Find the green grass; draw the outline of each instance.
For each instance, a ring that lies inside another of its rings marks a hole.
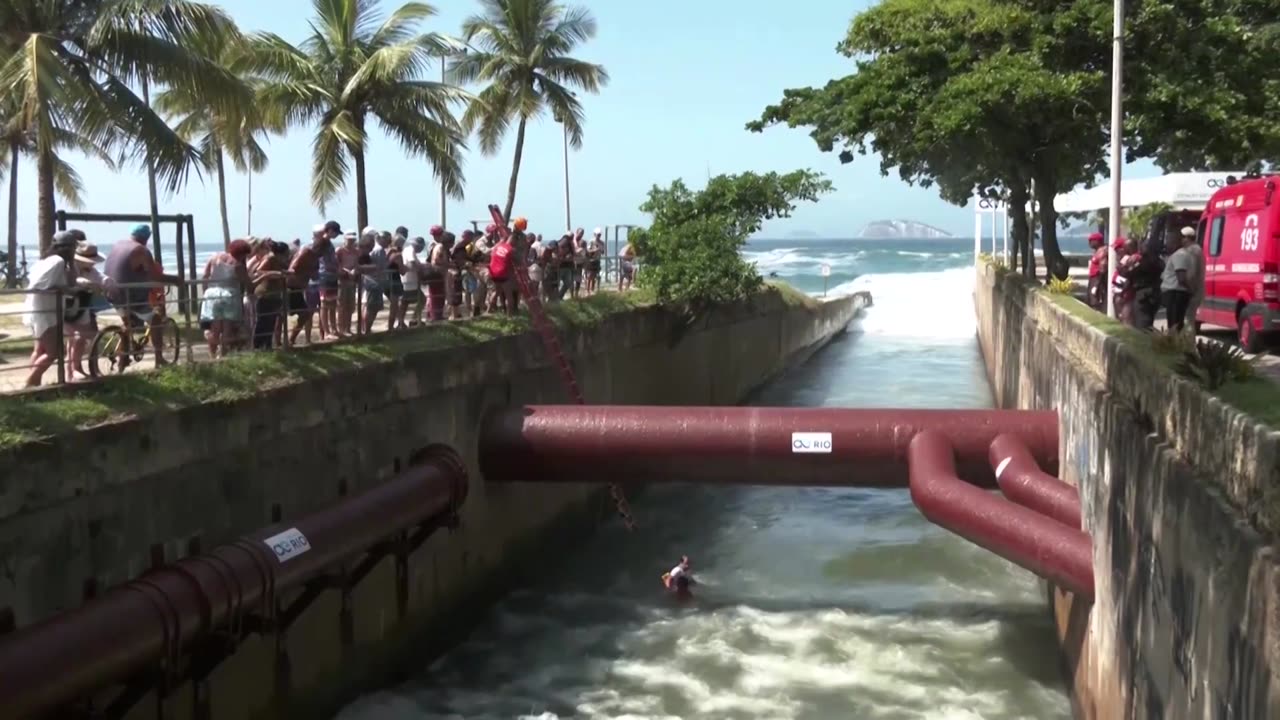
[[[420,329],[394,333],[384,333],[345,342],[302,348],[289,352],[245,353],[220,361],[177,366],[150,372],[121,375],[90,384],[62,386],[56,390],[0,396],[0,450],[122,418],[173,410],[206,402],[238,400],[273,388],[363,366],[392,361],[408,354],[454,348],[530,331],[529,317],[488,316],[463,322],[434,324]],[[640,290],[624,294],[604,293],[585,299],[548,306],[548,314],[560,328],[591,327],[610,315],[653,304],[651,295]]]
[[[773,280],[766,282],[767,287],[777,291],[784,303],[791,307],[803,307],[812,309],[817,307],[821,304],[820,300],[816,299],[784,282]]]
[[[1178,358],[1175,354],[1154,350],[1152,335],[1128,326],[1091,308],[1070,296],[1053,294],[1036,289],[1046,298],[1075,317],[1121,342],[1137,357],[1159,371],[1175,374],[1173,367]],[[1232,381],[1212,391],[1202,387],[1207,392],[1255,419],[1273,428],[1280,429],[1280,385],[1266,378],[1257,377],[1242,381]]]

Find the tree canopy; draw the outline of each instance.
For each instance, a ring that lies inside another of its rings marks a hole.
[[[660,302],[682,305],[695,315],[708,305],[729,302],[746,297],[760,288],[762,280],[754,266],[743,259],[740,251],[750,235],[758,231],[766,219],[789,216],[799,201],[814,201],[831,190],[831,183],[815,172],[801,170],[788,173],[721,175],[711,178],[703,190],[695,192],[678,179],[666,188],[652,187],[640,209],[653,217],[649,227],[634,230],[629,238],[645,265],[638,279],[641,285],[654,290]]]
[[[470,96],[457,88],[422,78],[429,65],[459,49],[455,41],[435,33],[419,33],[418,22],[435,14],[434,7],[420,3],[406,3],[385,17],[378,12],[377,5],[366,0],[313,0],[315,15],[310,36],[296,47],[277,35],[264,33],[254,37],[253,69],[269,81],[259,95],[269,122],[274,125],[316,124],[313,146],[312,200],[322,209],[344,186],[354,164],[357,200],[357,225],[364,228],[368,223],[365,165],[369,125],[375,121],[410,155],[428,158],[437,177],[451,196],[461,199],[463,182],[461,155],[466,137],[450,110],[454,104],[466,101]]]
[[[1033,188],[1040,207],[1045,255],[1053,275],[1065,276],[1067,269],[1057,245],[1053,196],[1105,173],[1109,124],[1111,4],[1108,0],[885,0],[855,17],[837,50],[854,61],[854,72],[821,88],[787,89],[780,104],[769,107],[748,128],[756,132],[776,123],[808,128],[820,150],[848,149],[879,155],[882,173],[895,170],[908,183],[937,187],[943,199],[962,205],[976,193],[997,195],[1009,201],[1016,242],[1027,242],[1025,206]],[[1153,157],[1170,167],[1203,166],[1275,155],[1276,110],[1274,73],[1262,72],[1262,60],[1273,44],[1250,33],[1265,17],[1262,0],[1136,0],[1129,33],[1131,74],[1128,146],[1134,157]],[[1222,35],[1226,48],[1251,55],[1243,70],[1231,67],[1229,58],[1196,46],[1200,39]],[[1209,30],[1194,30],[1173,20],[1193,5]],[[1231,122],[1212,122],[1225,108],[1247,108],[1246,116]],[[1215,17],[1210,8],[1225,5],[1226,17]],[[1184,116],[1177,111],[1183,104],[1192,109]],[[1244,73],[1257,72],[1251,86]]]
[[[553,0],[480,0],[482,13],[468,18],[463,25],[464,40],[475,45],[452,63],[452,77],[459,83],[479,82],[485,85],[462,118],[465,129],[477,132],[481,151],[488,156],[497,153],[513,119],[517,122],[516,144],[504,216],[510,218],[514,204],[528,121],[550,112],[556,121],[563,124],[568,142],[576,149],[582,147],[584,111],[573,89],[596,94],[610,79],[604,67],[574,58],[571,53],[597,34],[596,20],[585,7],[568,7]]]

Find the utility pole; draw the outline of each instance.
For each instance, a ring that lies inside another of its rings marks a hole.
[[[445,184],[443,176],[441,177],[440,198],[440,225],[447,230],[447,197]],[[443,86],[446,82],[446,74],[447,56],[442,54],[441,61],[441,83]]]
[[[247,226],[246,235],[252,236],[252,211],[253,207],[252,202],[252,183],[253,171],[250,167],[248,174],[248,190],[247,213]]]
[[[1124,0],[1114,0],[1113,11],[1113,39],[1110,158],[1111,201],[1109,214],[1110,236],[1106,238],[1108,249],[1108,273],[1114,272],[1117,266],[1117,257],[1114,240],[1120,231],[1122,220],[1122,194],[1121,189],[1123,165],[1123,60]],[[1115,316],[1114,289],[1109,276],[1106,280],[1106,309],[1108,316]]]

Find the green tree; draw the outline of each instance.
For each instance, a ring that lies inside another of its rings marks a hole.
[[[0,27],[11,50],[0,66],[0,97],[18,98],[20,125],[32,134],[37,169],[39,242],[43,254],[54,233],[54,200],[60,142],[69,135],[86,139],[98,148],[122,141],[129,155],[141,154],[150,160],[158,177],[172,192],[184,182],[192,168],[199,168],[199,150],[183,140],[134,92],[135,83],[144,78],[169,86],[192,88],[212,105],[230,111],[249,103],[243,84],[227,70],[192,50],[207,37],[236,37],[238,33],[231,19],[218,8],[187,0],[85,0],[59,3],[52,0],[8,0],[0,5]]]
[[[1162,202],[1148,204],[1128,211],[1124,215],[1123,220],[1128,233],[1128,237],[1135,239],[1141,242],[1147,237],[1150,227],[1157,217],[1174,209],[1172,205]]]
[[[925,186],[936,184],[943,198],[961,205],[977,194],[1002,198],[1012,207],[1014,244],[1030,259],[1030,242],[1025,210],[1033,185],[1041,216],[1041,237],[1047,263],[1055,276],[1064,277],[1068,269],[1057,244],[1052,197],[1100,171],[1104,137],[1095,105],[1107,96],[1105,77],[1099,70],[1073,71],[1060,60],[1079,51],[1075,39],[1081,19],[1071,8],[1060,9],[1061,19],[1043,15],[1019,3],[993,0],[888,0],[856,16],[838,51],[854,60],[854,73],[818,89],[787,90],[781,103],[766,109],[760,119],[747,125],[754,132],[776,123],[809,127],[821,151],[841,146],[879,155],[883,175],[895,168],[904,181]],[[1045,41],[1055,31],[1067,37]]]
[[[9,179],[9,214],[7,232],[5,283],[7,287],[16,287],[19,246],[17,233],[18,205],[18,174],[20,157],[33,158],[37,152],[35,136],[20,121],[18,104],[11,97],[0,112],[0,181]],[[57,192],[70,207],[78,208],[83,206],[83,185],[78,174],[61,155],[55,154],[53,161],[54,183]],[[61,129],[55,140],[57,150],[73,150],[94,158],[113,169],[116,165],[109,148],[98,146],[89,139]]]
[[[740,251],[750,235],[758,231],[765,219],[789,216],[798,201],[814,201],[831,190],[831,184],[818,173],[801,170],[782,175],[775,173],[761,174],[721,175],[711,178],[703,191],[693,191],[679,179],[666,188],[653,187],[640,209],[653,217],[649,227],[633,230],[629,238],[645,266],[638,280],[643,287],[653,289],[659,301],[683,307],[690,317],[696,317],[708,306],[744,298],[760,288],[762,280],[754,266],[743,259]]]
[[[224,159],[229,157],[234,168],[241,172],[261,172],[267,166],[267,156],[258,139],[266,133],[263,115],[252,105],[235,109],[234,113],[210,103],[191,87],[170,87],[156,95],[154,108],[170,120],[179,136],[199,149],[201,167],[215,173],[218,187],[224,245],[232,242],[227,208]],[[209,38],[206,46],[197,49],[204,54],[242,78],[249,64],[244,44],[231,42],[224,38]]]
[[[427,158],[435,176],[453,198],[462,198],[464,182],[461,159],[465,144],[464,133],[451,111],[454,104],[466,101],[469,95],[455,87],[422,79],[430,64],[456,50],[456,43],[436,33],[418,33],[419,22],[436,14],[433,7],[420,3],[406,3],[384,19],[371,0],[313,0],[315,15],[310,36],[296,47],[275,34],[265,33],[254,37],[250,67],[267,81],[258,96],[266,116],[272,126],[317,125],[313,142],[312,199],[322,211],[343,187],[354,164],[358,227],[368,226],[366,171],[369,123],[376,121],[409,155]]]
[[[464,115],[463,126],[478,133],[481,151],[487,155],[496,154],[513,118],[517,121],[516,144],[504,216],[510,218],[514,206],[527,124],[548,110],[562,124],[574,149],[582,147],[584,112],[572,88],[596,94],[610,79],[604,67],[576,59],[570,55],[580,45],[596,36],[597,24],[586,8],[565,6],[553,0],[480,0],[483,12],[464,21],[463,28],[464,39],[478,47],[456,59],[452,65],[452,77],[459,83],[481,83],[486,85]]]
[[[1274,0],[1145,0],[1130,10],[1126,35],[1126,145],[1131,157],[1151,158],[1164,169],[1174,171],[1245,169],[1280,159],[1280,76],[1275,71],[1276,58],[1280,56],[1280,24]]]

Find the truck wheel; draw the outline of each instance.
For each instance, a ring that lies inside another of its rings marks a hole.
[[[1258,332],[1254,328],[1251,322],[1252,313],[1245,311],[1240,314],[1238,321],[1238,340],[1240,345],[1244,352],[1251,354],[1255,354],[1261,350],[1261,338]]]

